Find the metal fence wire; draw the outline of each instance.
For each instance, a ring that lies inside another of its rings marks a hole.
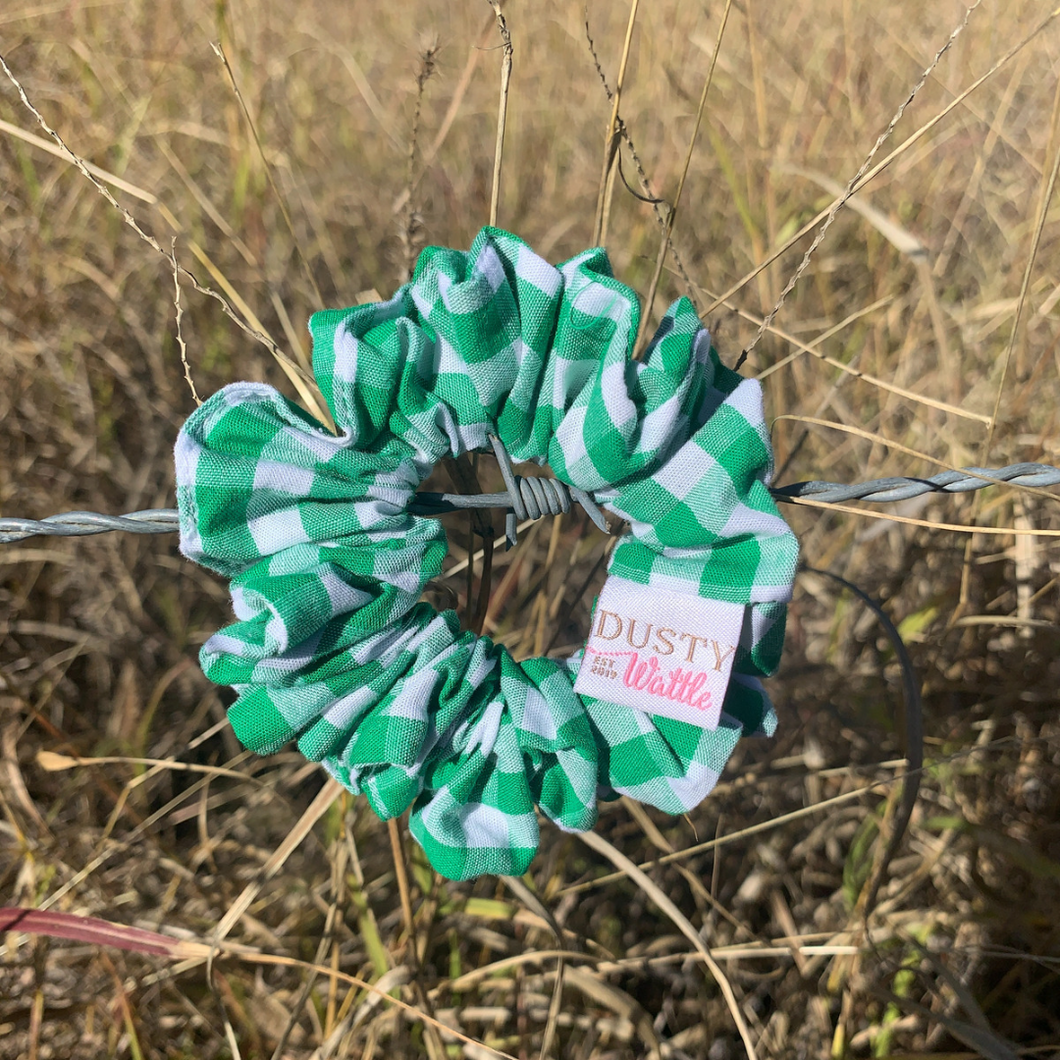
[[[803,498],[822,503],[846,503],[852,501],[894,504],[930,493],[945,494],[964,493],[999,484],[1035,487],[1060,486],[1060,469],[1045,464],[1024,462],[995,469],[976,467],[945,471],[929,478],[887,477],[850,485],[821,481],[800,482],[770,489],[774,498],[780,502]],[[507,454],[500,449],[497,454],[507,489],[501,492],[473,495],[419,492],[409,510],[414,514],[434,517],[453,511],[476,508],[508,509],[508,543],[514,543],[514,523],[570,510],[572,499],[583,507],[597,526],[607,529],[593,495],[567,487],[556,479],[524,478],[513,473]],[[13,543],[34,536],[89,536],[115,531],[143,534],[167,534],[180,529],[177,509],[150,509],[117,516],[85,511],[73,511],[50,516],[40,520],[12,517],[0,518],[0,544]]]

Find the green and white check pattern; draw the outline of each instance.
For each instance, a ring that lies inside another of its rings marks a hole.
[[[689,300],[671,305],[643,361],[630,361],[640,310],[633,292],[612,277],[605,251],[595,248],[553,268],[508,232],[486,228],[467,253],[436,247],[423,251],[412,281],[387,302],[318,313],[310,321],[315,374],[341,433],[337,438],[269,386],[237,382],[214,395],[187,420],[175,448],[183,553],[230,578],[236,622],[210,638],[200,653],[205,674],[239,693],[228,715],[239,740],[258,753],[271,753],[290,740],[387,819],[412,807],[411,828],[437,870],[451,878],[524,873],[540,842],[536,807],[563,830],[584,831],[595,824],[597,798],[626,794],[672,813],[686,812],[709,794],[741,733],[773,732],[776,717],[758,679],[778,665],[798,546],[767,492],[772,459],[758,384],[722,367]],[[611,575],[676,592],[746,604],[745,624],[720,726],[713,731],[574,694],[579,659],[519,662],[487,638],[460,632],[455,616],[416,602],[428,581],[440,573],[447,542],[438,522],[406,512],[414,491],[440,458],[486,447],[495,431],[516,461],[547,462],[560,480],[589,491],[632,525],[610,562]]]

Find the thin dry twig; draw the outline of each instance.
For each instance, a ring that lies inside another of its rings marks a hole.
[[[223,958],[251,964],[297,969],[351,985],[444,1034],[504,1060],[517,1060],[510,1054],[476,1040],[453,1027],[444,1025],[429,1013],[388,993],[391,987],[384,983],[372,983],[336,968],[280,954],[267,953],[245,945],[225,941],[209,943],[194,939],[179,939],[153,931],[67,913],[52,914],[46,917],[37,909],[0,909],[0,930],[28,934],[46,934],[155,955],[181,961],[182,971],[206,964],[211,975],[216,960]]]
[[[79,768],[89,768],[103,765],[118,764],[133,766],[152,766],[161,771],[200,773],[212,777],[226,777],[252,784],[260,784],[261,780],[248,773],[224,767],[191,762],[183,762],[172,759],[120,756],[74,757],[43,750],[37,753],[36,763],[41,769],[50,772]],[[129,783],[138,782],[146,774],[140,774]]]
[[[619,113],[617,120],[619,133],[629,150],[643,194],[637,197],[651,205],[660,231],[665,232],[670,204],[656,194],[627,126]],[[597,73],[609,102],[613,102],[614,94],[608,82],[597,52],[592,34],[587,4],[584,9],[583,22],[587,45]],[[698,299],[696,289],[671,236],[669,246],[677,270],[684,284],[688,298],[698,310]],[[626,186],[632,192],[622,172],[622,160],[620,152],[617,158],[620,173]],[[662,211],[665,205],[667,212]]]
[[[323,423],[330,426],[332,421],[325,408],[313,393],[314,381],[296,364],[281,351],[273,339],[261,330],[252,326],[234,310],[229,300],[213,289],[201,283],[195,275],[183,266],[178,266],[179,273],[200,293],[216,301],[226,315],[242,330],[268,349],[294,384],[309,411]],[[152,235],[146,232],[133,215],[115,199],[108,187],[92,173],[86,162],[69,147],[59,133],[53,129],[29,98],[23,86],[0,53],[0,68],[15,88],[22,102],[45,132],[55,141],[65,159],[72,163],[145,243],[168,261],[170,256]]]
[[[257,258],[210,199],[200,187],[184,164],[162,136],[156,135],[155,139],[157,147],[199,206],[219,229],[248,265],[257,271],[260,267]],[[157,206],[157,200],[152,197],[152,204]]]
[[[697,109],[695,123],[690,137],[678,186],[669,212],[640,322],[639,331],[635,344],[635,359],[641,356],[643,343],[652,316],[656,293],[668,250],[672,250],[672,234],[678,208],[681,200],[703,117],[706,101],[713,78],[733,0],[726,0],[715,45]]]
[[[857,309],[813,338],[811,342],[806,345],[806,349],[800,348],[753,375],[757,380],[761,381],[798,359],[802,354],[818,347],[826,341],[843,331],[852,323],[893,303],[894,295],[887,294],[868,305]],[[840,384],[841,380],[837,380],[833,385],[833,389]],[[779,334],[774,328],[770,333]],[[818,414],[824,410],[819,408]]]
[[[243,916],[269,879],[276,875],[293,852],[306,838],[315,824],[330,807],[343,788],[334,780],[328,778],[314,799],[280,845],[265,863],[257,877],[246,886],[218,924],[213,936],[215,944],[219,945]]]
[[[816,348],[816,343],[806,343],[772,323],[768,330],[803,353],[808,353],[824,363],[847,375],[858,379],[886,392],[891,393],[911,402],[941,411],[953,416],[985,424],[989,423],[989,417],[915,392],[886,381],[830,356]],[[736,309],[737,315],[751,323],[760,324],[762,320],[757,315],[742,309]],[[716,300],[715,305],[728,303],[727,299]],[[710,292],[703,290],[709,297],[713,297]]]
[[[495,154],[491,194],[489,224],[494,227],[497,223],[507,111],[513,60],[513,47],[510,32],[499,0],[487,0],[494,11],[499,31],[503,44],[503,54],[497,124]]]
[[[404,251],[404,273],[401,282],[406,282],[412,278],[416,254],[421,244],[422,219],[416,207],[414,196],[414,173],[425,87],[435,70],[439,46],[436,42],[427,46],[420,55],[416,79],[416,95],[407,155],[406,176],[407,199],[401,231],[401,238]]]
[[[984,463],[989,460],[1009,370],[1020,332],[1021,324],[1032,273],[1039,249],[1048,211],[1055,189],[1060,168],[1060,139],[1058,137],[1052,167],[1044,191],[1040,196],[1039,209],[1031,246],[1023,274],[1012,326],[1002,363],[1002,370],[991,415],[981,450],[981,459]],[[958,606],[955,610],[952,620],[958,620],[967,604],[970,583],[972,554],[975,542],[973,537],[966,542]],[[982,498],[978,493],[974,499],[970,518],[973,523],[977,522],[981,510]],[[1054,101],[1052,124],[1055,129],[1060,111],[1060,84],[1058,86]]]
[[[439,577],[440,581],[448,579],[466,571],[469,566],[484,560],[485,548],[476,551],[466,558],[459,561],[449,568]],[[517,525],[517,534],[522,535],[536,525],[536,520],[528,519]],[[492,540],[492,546],[493,550],[499,549],[507,539],[503,535]]]
[[[318,971],[323,976],[334,977],[380,998],[383,1003],[399,1009],[425,1024],[433,1027],[437,1033],[451,1036],[468,1045],[504,1060],[517,1060],[511,1054],[480,1041],[450,1026],[445,1025],[419,1007],[407,1003],[381,989],[377,985],[345,972],[325,966],[313,966],[310,962],[282,956],[262,953],[247,953],[241,948],[225,946],[223,952],[235,959],[250,963],[301,968]]]
[[[694,927],[668,896],[635,864],[595,831],[578,834],[584,843],[612,862],[621,873],[635,882],[644,892],[672,921],[677,928],[693,945],[721,989],[745,1047],[749,1060],[756,1060],[757,1054],[746,1023],[731,984]]]
[[[405,851],[405,837],[398,818],[389,818],[386,823],[398,886],[402,914],[406,930],[405,961],[410,970],[413,986],[419,1003],[433,1020],[433,1006],[422,982],[420,961],[414,913],[412,906]],[[429,1021],[425,1025],[425,1038],[431,1060],[444,1060],[446,1052],[435,1025]]]
[[[272,167],[268,161],[255,123],[236,80],[234,72],[221,42],[213,41],[210,46],[222,63],[253,139],[270,185],[311,288],[319,306],[323,308],[324,300],[309,263],[298,239],[285,199],[276,182]]]
[[[838,503],[827,504],[807,498],[793,498],[784,498],[786,503],[855,515],[880,520],[922,527],[927,529],[970,534],[1005,535],[1050,538],[1060,537],[1060,530],[1012,527],[1013,526],[993,527],[932,521],[899,515],[895,513],[885,513]]]
[[[175,254],[176,236],[171,239],[171,258],[173,269],[175,320],[175,326],[176,338],[180,352],[180,357],[184,370],[184,376],[196,405],[200,406],[202,402],[192,377],[186,344],[183,337],[181,324],[183,313],[180,295],[179,268]]]
[[[98,166],[85,162],[85,168],[93,175],[105,182],[150,205],[157,206],[159,201],[156,195]],[[53,156],[69,160],[69,155],[54,144],[7,121],[0,120],[0,131],[31,145]]]
[[[552,1054],[558,1028],[558,1020],[562,1005],[563,991],[566,967],[566,959],[562,956],[557,959],[553,989],[548,1011],[539,1054],[540,1060],[547,1060]]]
[[[874,791],[885,791],[912,771],[908,770],[883,780],[878,780],[775,817],[692,845],[641,863],[637,868],[644,870],[679,861],[723,847],[753,836],[782,827],[789,823],[857,800]],[[555,897],[562,897],[592,890],[622,878],[625,873],[618,871],[562,888]],[[963,750],[940,760],[944,762],[956,761],[982,751],[985,745],[981,744],[973,748]],[[877,763],[876,768],[906,765],[905,759],[884,763]],[[990,742],[989,746],[998,747],[1011,742],[1011,738],[1005,737]]]
[[[341,834],[337,834],[329,845],[329,860],[331,864],[331,900],[328,907],[323,930],[319,939],[313,964],[322,965],[330,946],[334,957],[339,952],[336,936],[338,925],[341,921],[340,899],[345,893],[345,875],[348,853],[348,849]],[[273,1051],[271,1060],[282,1060],[287,1054],[287,1043],[306,1004],[309,1000],[319,973],[314,970],[307,974],[296,1002],[291,1007],[286,1024]],[[328,1027],[333,1021],[335,990],[338,983],[333,976],[330,981],[328,1011],[329,1015]]]
[[[966,10],[963,18],[944,44],[936,53],[875,143],[864,161],[839,197],[833,202],[821,227],[805,253],[801,261],[746,349],[747,354],[755,347],[777,314],[807,268],[814,253],[820,245],[839,212],[858,188],[880,148],[889,138],[906,111],[941,60],[967,25],[972,13],[980,6],[983,0],[976,0]]]
[[[956,96],[937,114],[913,133],[865,174],[849,189],[851,193],[855,193],[864,187],[942,121],[980,87],[1040,35],[1060,14],[1058,7],[998,60],[982,75]],[[817,226],[837,206],[835,202],[822,210],[780,246],[715,300],[707,309],[708,314],[716,310],[796,244]]]
[[[639,0],[631,0],[626,32],[607,130],[602,170],[598,192],[598,201],[593,238],[594,245],[605,245],[607,240],[614,175],[614,163],[619,141],[617,134],[619,111],[635,23],[639,6]]]
[[[241,1060],[242,1055],[239,1048],[238,1039],[228,1011],[228,1007],[225,1003],[225,996],[234,999],[234,993],[231,988],[218,969],[211,967],[207,970],[207,981],[219,1012],[221,1016],[225,1034],[225,1039],[234,1060]]]
[[[396,215],[404,208],[420,179],[436,158],[450,131],[462,105],[473,75],[491,34],[495,23],[495,17],[491,15],[486,17],[475,44],[471,48],[463,71],[441,124],[430,145],[423,155],[421,168],[415,179],[413,189],[405,188],[391,206],[391,212]]]
[[[401,908],[407,934],[406,951],[412,954],[409,964],[415,968],[417,952],[414,918],[404,850],[404,845],[399,822],[393,817],[387,820],[387,828],[398,887]]]

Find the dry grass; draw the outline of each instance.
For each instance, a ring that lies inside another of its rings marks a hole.
[[[545,827],[543,850],[525,881],[442,882],[410,845],[396,862],[388,832],[356,798],[320,798],[321,772],[294,754],[244,756],[224,723],[224,697],[195,668],[195,650],[228,616],[224,584],[179,559],[172,539],[37,540],[0,550],[0,903],[82,913],[209,943],[218,925],[258,956],[179,961],[10,933],[0,969],[0,1057],[533,1057],[740,1057],[739,1020],[758,1057],[1060,1055],[1060,721],[1057,717],[1057,559],[1051,537],[964,535],[809,508],[788,509],[809,563],[836,571],[884,600],[923,675],[927,761],[920,804],[867,924],[859,906],[895,815],[902,752],[899,668],[871,613],[817,574],[799,578],[784,669],[772,683],[783,725],[776,741],[742,743],[715,796],[684,820],[622,802],[605,806],[593,846]],[[502,50],[489,3],[130,3],[10,1],[0,9],[0,51],[43,114],[164,248],[152,251],[74,168],[54,154],[8,84],[0,91],[0,512],[36,516],[80,507],[115,512],[172,504],[171,442],[192,405],[178,343],[170,253],[278,345],[294,379],[309,350],[303,324],[313,309],[393,290],[424,241],[466,247],[490,212]],[[1060,146],[1060,21],[1035,33],[1049,5],[987,0],[939,62],[875,161],[923,129],[842,211],[743,370],[764,377],[783,480],[931,473],[933,465],[1060,457],[1058,206],[1046,194]],[[733,4],[674,228],[675,246],[725,361],[735,363],[802,258],[809,236],[760,269],[853,175],[965,10],[959,2],[872,4],[832,0],[779,5]],[[506,4],[514,52],[497,220],[557,261],[591,242],[611,107],[586,42],[580,4]],[[674,197],[724,8],[659,1],[639,6],[618,110],[656,196]],[[604,540],[572,516],[524,533],[518,551],[497,555],[485,629],[522,655],[579,644]],[[189,370],[202,396],[233,379],[263,379],[296,393],[269,353],[182,278],[180,303]],[[1060,527],[1050,498],[994,487],[979,497],[910,503],[898,512],[913,519],[1029,530]],[[617,274],[646,293],[656,266],[660,221],[616,179],[606,230]],[[616,82],[629,7],[595,0],[588,15],[603,73]],[[436,592],[467,615],[476,587],[456,572]],[[668,257],[655,307],[685,291],[679,267]],[[47,772],[40,751],[108,760]],[[455,521],[453,558],[465,556],[466,524]],[[627,144],[621,172],[643,194]]]

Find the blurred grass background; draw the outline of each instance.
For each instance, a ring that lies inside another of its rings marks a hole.
[[[226,698],[198,673],[196,649],[229,615],[225,585],[177,556],[175,539],[111,536],[79,541],[36,539],[0,550],[0,904],[53,907],[206,940],[248,881],[264,885],[230,938],[365,977],[485,1044],[441,1042],[448,1056],[740,1058],[745,1052],[717,983],[643,889],[578,840],[544,825],[542,850],[521,890],[494,878],[456,885],[435,878],[411,846],[415,940],[402,916],[389,837],[361,800],[343,797],[267,881],[262,870],[320,787],[321,773],[294,753],[246,758],[223,723]],[[963,535],[806,508],[786,508],[810,565],[836,571],[881,599],[909,644],[924,684],[927,765],[921,802],[867,926],[857,908],[894,816],[902,754],[900,673],[871,612],[818,574],[799,577],[785,666],[771,684],[782,722],[776,741],[742,743],[715,795],[688,817],[675,820],[623,801],[602,807],[600,832],[636,863],[697,847],[647,872],[693,923],[730,978],[759,1057],[1060,1055],[1060,724],[1057,717],[1057,552],[1047,536]],[[492,11],[485,2],[335,3],[11,0],[0,11],[0,51],[42,114],[80,156],[124,183],[114,193],[168,253],[256,320],[296,363],[308,354],[307,315],[395,289],[426,242],[466,248],[488,216],[501,53]],[[1022,40],[1027,44],[878,175],[836,222],[742,371],[763,377],[782,481],[932,474],[937,465],[1059,459],[1060,209],[1046,194],[1060,141],[1060,32],[1045,3],[982,3],[924,85],[879,157],[930,122]],[[111,512],[172,505],[171,443],[193,403],[179,358],[171,262],[147,246],[50,143],[5,79],[0,95],[0,514],[37,517],[78,507]],[[691,292],[726,363],[735,364],[800,260],[806,240],[744,280],[845,185],[966,11],[960,2],[733,4],[673,237],[692,291],[668,258],[655,308]],[[229,963],[183,970],[150,957],[9,935],[0,968],[0,1057],[406,1057],[438,1052],[420,1020],[323,974]],[[586,35],[586,16],[603,76],[616,83],[627,5],[511,1],[505,8],[515,50],[498,221],[556,262],[591,244],[609,105]],[[657,0],[639,10],[620,111],[655,195],[673,197],[724,5]],[[516,552],[496,558],[487,629],[520,656],[579,645],[605,540],[578,517],[528,532]],[[235,379],[267,380],[295,396],[271,355],[185,282],[180,297],[190,371],[202,396]],[[1060,528],[1053,501],[1039,493],[992,487],[980,496],[913,501],[898,510],[909,518],[1028,530]],[[618,277],[646,292],[661,236],[654,212],[618,181],[607,243]],[[124,761],[47,773],[36,759],[41,749]],[[144,765],[143,758],[238,768],[245,780]],[[438,603],[467,611],[467,585],[458,574],[438,586]],[[260,150],[212,42],[221,43],[261,144]],[[453,562],[466,557],[466,523],[452,521]],[[557,965],[555,928],[579,958]],[[640,191],[627,145],[622,173]]]

